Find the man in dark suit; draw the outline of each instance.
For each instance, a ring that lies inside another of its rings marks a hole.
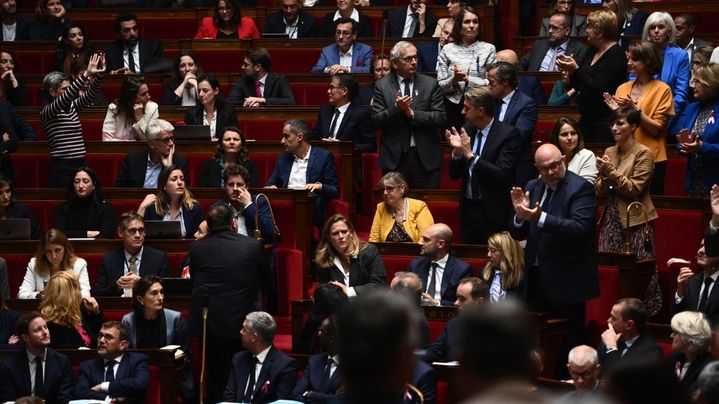
[[[106,46],[104,50],[107,64],[107,69],[113,74],[141,74],[154,62],[164,57],[163,48],[161,43],[150,39],[139,38],[139,28],[137,15],[125,13],[120,13],[115,20],[115,28],[118,39]]]
[[[363,106],[351,101],[357,96],[358,86],[354,77],[350,74],[342,73],[331,76],[330,87],[327,91],[330,103],[319,108],[317,119],[317,125],[312,134],[312,139],[316,141],[352,141],[355,149],[361,152],[374,152],[376,148],[375,136],[369,111]]]
[[[17,150],[19,146],[19,141],[33,141],[37,139],[37,135],[32,127],[18,114],[10,103],[6,101],[0,101],[0,173],[7,179],[14,183],[15,177],[14,171],[11,160],[10,154]],[[5,3],[0,3],[1,8]]]
[[[409,4],[406,9],[398,9],[390,10],[388,15],[389,37],[396,38],[409,38],[422,36],[427,37],[432,36],[436,28],[437,19],[430,10],[428,10],[425,4],[426,0],[410,0]]]
[[[149,246],[144,246],[144,220],[142,216],[133,211],[128,211],[121,215],[117,230],[118,237],[123,240],[123,247],[106,253],[103,257],[100,266],[100,271],[97,284],[92,290],[96,296],[112,296],[117,297],[123,295],[131,298],[133,288],[143,275],[156,275],[160,277],[170,277],[170,272],[167,254]]]
[[[469,264],[450,254],[452,238],[452,231],[446,224],[436,223],[423,231],[419,244],[421,248],[420,254],[423,256],[410,262],[409,271],[418,275],[422,283],[422,300],[423,304],[435,306],[452,306],[456,300],[456,290],[460,280],[472,275],[472,270]]]
[[[156,189],[158,180],[161,173],[165,168],[175,165],[182,167],[187,179],[186,160],[176,153],[173,133],[174,127],[168,122],[158,118],[150,123],[146,132],[146,137],[148,146],[148,150],[141,150],[128,153],[124,159],[118,177],[115,182],[115,187],[149,188]]]
[[[189,253],[192,271],[193,286],[190,313],[190,335],[198,337],[202,336],[203,310],[207,308],[207,331],[206,352],[208,376],[208,402],[220,402],[227,380],[233,355],[243,349],[240,334],[245,316],[257,307],[260,287],[267,273],[267,265],[260,242],[252,238],[237,234],[236,221],[230,208],[224,205],[211,208],[208,212],[206,220],[209,234],[203,238],[194,242]]]
[[[317,24],[314,16],[302,10],[303,1],[299,0],[280,0],[281,11],[273,13],[267,16],[263,33],[287,34],[289,39],[308,38],[317,36]]]
[[[337,391],[342,386],[342,377],[339,369],[338,338],[336,320],[336,315],[331,315],[322,321],[317,333],[323,352],[309,356],[305,371],[293,391],[292,400],[308,403],[321,402],[334,398]]]
[[[695,29],[695,24],[692,14],[684,13],[674,17],[674,22],[676,26],[676,45],[687,52],[690,62],[692,61],[692,56],[696,49],[705,46],[713,47],[714,45],[710,42],[697,37],[694,35]]]
[[[319,196],[316,201],[315,224],[321,229],[324,222],[324,206],[330,199],[339,198],[339,183],[333,154],[318,147],[311,147],[309,140],[311,131],[307,123],[301,120],[290,120],[285,122],[283,129],[283,137],[281,142],[287,150],[278,156],[270,178],[267,182],[266,188],[277,188],[304,189]],[[294,171],[298,175],[291,175]]]
[[[517,74],[517,89],[526,95],[530,96],[535,101],[537,105],[542,105],[546,104],[546,95],[538,78],[532,75],[526,74],[521,75]],[[505,49],[497,52],[496,59],[497,62],[505,62],[510,64],[517,68],[519,61],[516,53],[510,49]]]
[[[331,38],[335,34],[336,26],[339,20],[346,20],[350,19],[355,22],[355,28],[354,32],[363,38],[367,38],[375,36],[373,32],[372,23],[369,17],[365,14],[359,11],[355,6],[354,1],[350,0],[337,0],[337,5],[338,9],[325,14],[320,27],[320,31],[318,36],[325,38]]]
[[[6,0],[1,2],[0,3],[0,17],[2,20],[2,30],[0,40],[3,42],[15,41],[28,39],[30,24],[30,20],[21,15],[17,15],[17,5],[15,0]]]
[[[677,279],[677,289],[675,297],[674,314],[684,311],[698,311],[704,313],[707,319],[712,326],[719,324],[719,287],[715,287],[719,277],[719,256],[709,256],[705,250],[704,239],[702,241],[696,255],[697,266],[700,270],[695,274],[689,266],[681,268]]]
[[[571,38],[570,35],[572,28],[572,18],[568,14],[559,12],[552,15],[549,20],[548,35],[547,39],[540,39],[535,41],[530,51],[521,57],[519,63],[520,69],[526,71],[558,71],[555,61],[558,54],[562,54],[573,55],[575,60],[582,60],[586,47],[577,39]]]
[[[454,19],[448,19],[445,23],[440,33],[439,40],[436,42],[423,43],[418,45],[417,48],[419,58],[417,66],[417,71],[421,73],[430,73],[437,72],[438,56],[444,46],[449,43],[454,42],[452,35],[452,31],[454,26]]]
[[[372,120],[375,127],[382,129],[379,157],[379,165],[383,172],[398,171],[404,176],[411,188],[435,189],[440,187],[440,169],[443,157],[437,129],[446,124],[446,115],[443,98],[436,79],[416,73],[418,57],[416,48],[411,42],[401,41],[393,46],[390,55],[393,73],[375,83],[375,92],[372,113]]]
[[[229,95],[227,103],[233,106],[253,107],[283,105],[295,105],[294,96],[287,80],[284,76],[275,74],[270,72],[271,64],[271,56],[265,48],[255,48],[248,51],[244,57],[243,66],[244,74],[235,85]]]
[[[530,181],[524,189],[517,187],[512,188],[511,195],[515,216],[508,229],[515,240],[526,240],[524,284],[528,302],[531,308],[569,319],[568,334],[560,356],[565,356],[571,348],[582,343],[584,339],[585,305],[587,301],[599,295],[599,283],[595,250],[596,216],[596,200],[593,186],[583,178],[567,170],[560,150],[552,144],[544,144],[537,149],[534,160],[541,177]],[[566,372],[566,368],[562,366],[556,370]]]
[[[115,321],[108,321],[103,324],[98,335],[98,357],[81,363],[75,388],[75,399],[85,399],[102,400],[113,399],[113,402],[123,402],[144,403],[146,391],[150,383],[149,361],[146,355],[139,353],[127,351],[129,336],[129,332],[123,323]]]
[[[453,179],[462,178],[463,183],[461,188],[460,211],[462,243],[485,244],[490,235],[507,229],[512,207],[509,192],[514,181],[521,140],[517,129],[501,122],[494,118],[496,105],[492,91],[486,86],[470,88],[465,95],[463,113],[467,123],[459,132],[454,128],[448,131],[447,138],[453,149],[449,169],[450,175]]]
[[[495,119],[516,128],[521,136],[521,144],[514,182],[514,186],[522,186],[529,180],[537,177],[537,173],[532,161],[532,138],[535,126],[538,118],[537,105],[533,99],[521,91],[517,91],[517,73],[514,65],[504,62],[498,62],[488,67],[487,78],[497,104],[495,111]]]
[[[428,346],[421,356],[422,360],[430,364],[436,361],[442,361],[457,360],[456,356],[459,345],[459,316],[456,316],[447,322],[437,340]],[[461,280],[456,289],[456,293],[457,299],[454,304],[460,314],[466,309],[474,305],[481,304],[488,300],[488,287],[487,283],[480,279],[475,277],[468,277]]]
[[[44,399],[47,404],[66,404],[72,399],[73,379],[72,366],[70,360],[64,355],[56,352],[49,347],[51,338],[47,325],[41,314],[37,312],[32,312],[21,316],[16,325],[17,333],[24,343],[24,348],[6,358],[0,366],[0,402],[13,401],[21,397],[33,395]]]
[[[607,321],[608,329],[601,334],[601,342],[597,349],[600,364],[605,372],[609,372],[620,361],[627,358],[644,358],[662,360],[662,350],[656,342],[645,334],[645,325],[647,317],[646,307],[641,300],[634,298],[625,298],[617,301],[612,307],[610,316]]]
[[[235,354],[232,360],[232,367],[222,399],[227,402],[262,403],[268,403],[290,398],[297,382],[297,366],[295,360],[284,354],[273,345],[273,341],[276,331],[276,323],[270,314],[260,311],[248,313],[243,323],[241,332],[242,344],[246,351]]]

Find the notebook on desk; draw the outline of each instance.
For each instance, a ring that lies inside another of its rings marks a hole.
[[[180,221],[146,220],[144,222],[146,239],[182,239],[181,225]]]
[[[0,240],[29,240],[31,237],[31,226],[30,219],[26,218],[9,218],[5,219],[0,219]]]

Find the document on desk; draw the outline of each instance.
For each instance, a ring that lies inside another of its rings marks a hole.
[[[433,362],[432,364],[433,366],[448,367],[459,367],[459,362],[457,361],[451,361],[447,362]]]

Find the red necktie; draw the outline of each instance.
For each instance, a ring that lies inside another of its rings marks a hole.
[[[263,96],[262,92],[260,88],[260,83],[257,79],[255,82],[255,88],[257,97],[262,98]]]

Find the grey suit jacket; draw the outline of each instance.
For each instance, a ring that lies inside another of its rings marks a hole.
[[[542,62],[550,46],[548,39],[542,39],[535,41],[530,51],[521,57],[518,68],[525,71],[539,71]],[[566,54],[573,54],[574,60],[581,61],[586,50],[586,46],[579,40],[574,38],[570,38],[566,48]]]

